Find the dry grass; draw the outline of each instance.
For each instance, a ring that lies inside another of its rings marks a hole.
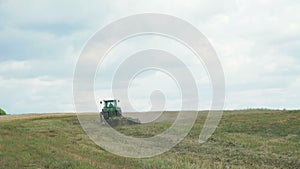
[[[26,114],[12,115],[0,116],[0,123],[3,122],[10,122],[16,120],[21,120],[32,119],[49,118],[55,117],[68,116],[73,116],[76,114],[74,113],[49,113],[45,114]]]
[[[184,140],[169,151],[161,155],[155,157],[143,159],[134,159],[126,158],[114,155],[95,145],[83,131],[80,126],[76,114],[41,114],[19,115],[11,115],[0,118],[0,168],[131,168],[226,168],[300,168],[300,133],[299,129],[300,125],[300,111],[243,110],[241,111],[229,111],[225,112],[220,124],[212,137],[205,144],[199,144],[198,139],[206,114],[202,113],[198,118],[196,123],[188,135]],[[160,119],[153,123],[134,126],[125,126],[117,128],[120,132],[137,137],[148,137],[160,132],[169,126],[175,113],[166,113],[165,120]]]

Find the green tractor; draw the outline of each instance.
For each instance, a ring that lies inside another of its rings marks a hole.
[[[121,108],[117,106],[117,102],[119,102],[119,99],[118,101],[114,100],[103,100],[103,102],[101,100],[100,103],[101,104],[104,102],[104,107],[102,109],[101,115],[102,113],[101,119],[103,115],[103,117],[106,121],[115,117],[121,117],[122,115],[122,113]]]
[[[104,100],[102,101],[104,102],[100,101],[100,105],[104,103],[104,105],[101,112],[100,113],[100,119],[102,124],[105,125],[108,123],[110,126],[127,125],[134,124],[138,124],[141,122],[137,119],[127,118],[123,117],[121,108],[117,106],[117,103],[121,101],[118,100]]]

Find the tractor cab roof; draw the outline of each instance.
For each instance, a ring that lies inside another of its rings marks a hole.
[[[103,100],[104,102],[108,102],[117,101],[112,99],[110,100]]]

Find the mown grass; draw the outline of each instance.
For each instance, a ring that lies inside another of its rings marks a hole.
[[[0,120],[0,168],[131,168],[223,168],[300,168],[300,111],[245,110],[239,111],[226,111],[217,129],[212,137],[205,144],[199,144],[198,139],[203,123],[206,117],[207,113],[201,112],[198,117],[196,123],[188,135],[184,140],[169,151],[156,157],[141,159],[134,159],[117,156],[106,151],[94,144],[82,130],[75,115],[69,115],[9,121],[4,122]],[[125,134],[140,137],[149,137],[154,135],[163,131],[171,125],[172,120],[159,120],[154,123],[140,125],[126,126],[119,127],[116,129]],[[171,119],[176,116],[171,113],[166,113],[166,119]]]

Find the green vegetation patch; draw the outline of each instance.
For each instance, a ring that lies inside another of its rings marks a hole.
[[[0,107],[0,115],[6,115],[6,112],[2,109]]]
[[[155,157],[142,159],[134,159],[122,157],[112,154],[103,149],[92,142],[82,129],[77,119],[76,115],[70,116],[20,120],[0,123],[0,168],[126,168],[171,168],[239,168],[300,168],[300,141],[300,135],[299,131],[300,121],[300,111],[247,110],[247,111],[229,111],[224,112],[223,117],[217,129],[211,138],[206,142],[202,144],[198,144],[198,138],[205,120],[207,113],[203,112],[199,115],[196,123],[188,135],[184,140],[169,151]],[[154,123],[125,126],[116,128],[124,134],[137,137],[150,137],[161,132],[170,127],[171,122],[162,120]],[[172,114],[168,114],[167,118],[176,117]]]

